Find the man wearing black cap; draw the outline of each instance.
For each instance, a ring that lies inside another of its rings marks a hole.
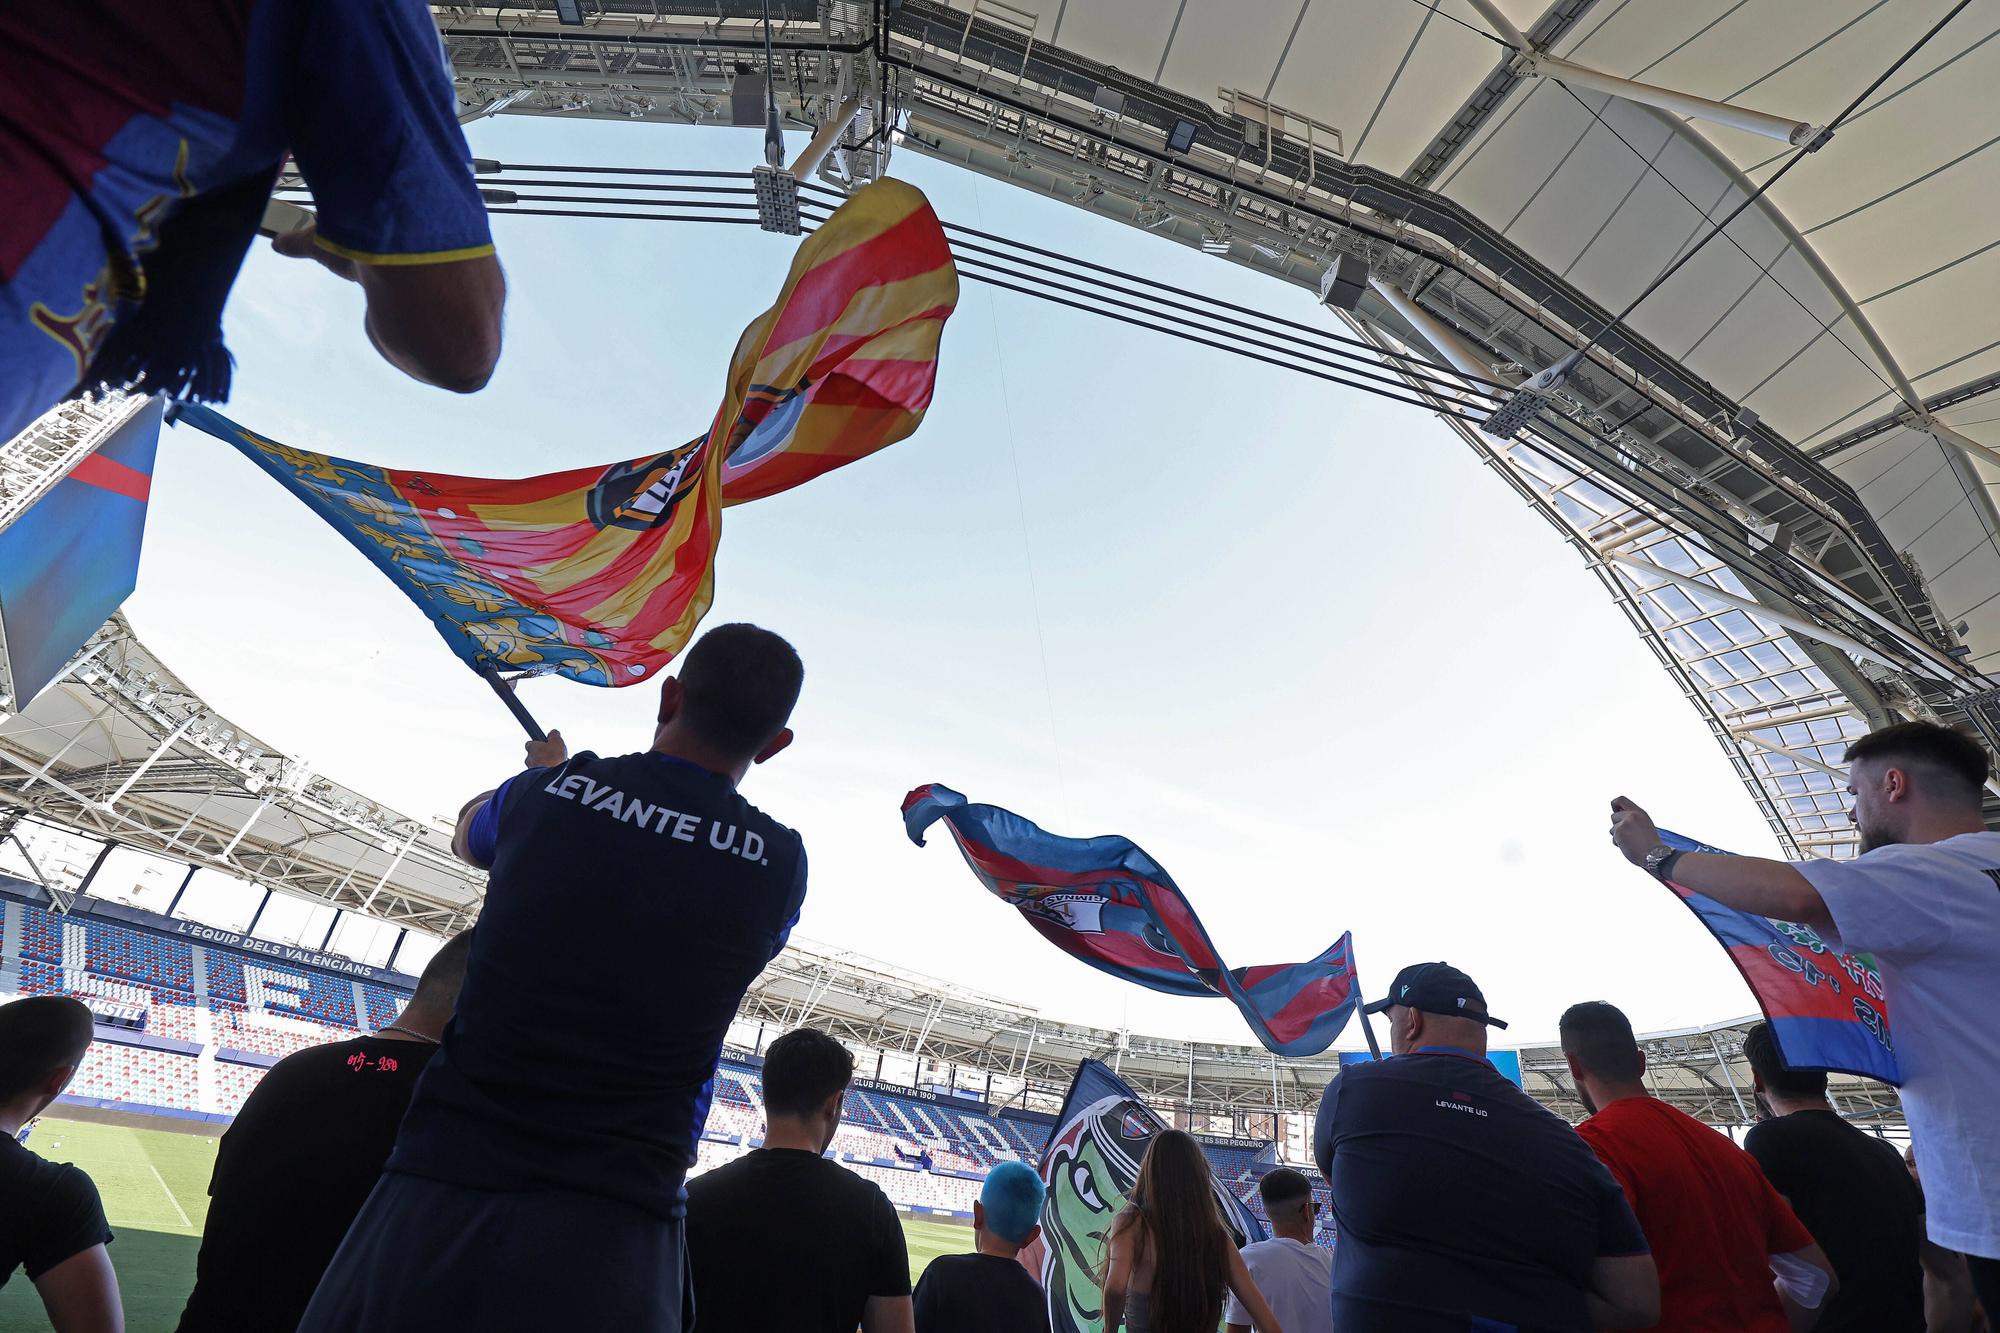
[[[1412,965],[1399,972],[1386,998],[1366,1007],[1387,1017],[1394,1058],[1350,1068],[1337,1077],[1323,1096],[1315,1131],[1316,1160],[1331,1189],[1339,1236],[1332,1285],[1333,1323],[1344,1333],[1468,1333],[1519,1328],[1556,1331],[1649,1327],[1659,1316],[1659,1283],[1647,1242],[1617,1183],[1570,1127],[1497,1072],[1485,1058],[1487,1028],[1507,1026],[1490,1015],[1480,989],[1463,972],[1441,962]]]

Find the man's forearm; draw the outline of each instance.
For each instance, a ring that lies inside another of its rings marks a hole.
[[[1833,926],[1822,896],[1798,870],[1788,863],[1755,857],[1686,852],[1675,860],[1670,877],[1674,882],[1736,909],[1772,918],[1801,923],[1823,931]]]

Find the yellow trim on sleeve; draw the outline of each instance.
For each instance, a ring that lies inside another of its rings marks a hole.
[[[349,248],[330,241],[322,234],[315,233],[314,245],[338,256],[359,263],[378,266],[414,266],[456,262],[490,256],[496,253],[495,247],[491,242],[477,246],[433,252],[397,254],[377,254]]]

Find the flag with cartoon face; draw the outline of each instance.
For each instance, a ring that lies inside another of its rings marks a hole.
[[[724,398],[708,430],[686,444],[631,460],[514,480],[380,467],[286,446],[197,405],[182,405],[178,418],[234,445],[288,488],[365,554],[420,607],[459,657],[478,670],[561,675],[593,685],[621,686],[653,677],[688,642],[712,600],[714,558],[723,506],[776,494],[914,433],[931,402],[942,329],[958,298],[956,272],[940,225],[921,192],[897,180],[864,185],[800,246],[776,302],[745,329],[731,359]]]
[[[1018,1255],[1021,1263],[1043,1284],[1053,1333],[1101,1333],[1103,1313],[1099,1281],[1112,1221],[1127,1203],[1148,1145],[1167,1126],[1114,1071],[1096,1060],[1081,1063],[1043,1155],[1040,1171],[1046,1187],[1041,1236]],[[1239,1246],[1268,1237],[1266,1227],[1244,1201],[1214,1179],[1217,1202]]]
[[[1690,908],[1727,952],[1758,1001],[1785,1064],[1791,1068],[1852,1073],[1896,1085],[1901,1082],[1892,1039],[1888,999],[1873,955],[1840,952],[1806,925],[1769,918],[1732,908],[1671,881],[1668,886]],[[1661,841],[1675,849],[1727,855],[1718,849],[1661,829]]]

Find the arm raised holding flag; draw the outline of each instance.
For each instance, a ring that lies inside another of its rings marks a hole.
[[[1776,919],[1801,923],[1830,934],[1833,924],[1824,900],[1811,882],[1791,863],[1761,858],[1677,850],[1666,844],[1648,813],[1625,796],[1612,800],[1611,836],[1619,851],[1633,864],[1736,909]]]
[[[1901,1098],[1926,1190],[1926,1226],[1934,1244],[1969,1255],[1974,1283],[1990,1311],[2000,1312],[2000,1149],[1988,1109],[2000,1098],[2000,1040],[1991,1021],[2000,997],[2000,832],[1987,831],[1984,809],[1992,762],[1983,745],[1964,732],[1930,722],[1905,722],[1876,730],[1849,743],[1845,755],[1860,853],[1850,860],[1812,859],[1791,863],[1673,847],[1642,808],[1622,797],[1613,802],[1611,835],[1622,854],[1677,889],[1736,958],[1765,1008],[1787,1068],[1840,1069],[1900,1081]],[[1766,965],[1773,960],[1807,984],[1790,984]],[[1782,992],[1795,1005],[1774,1013],[1770,996]]]

